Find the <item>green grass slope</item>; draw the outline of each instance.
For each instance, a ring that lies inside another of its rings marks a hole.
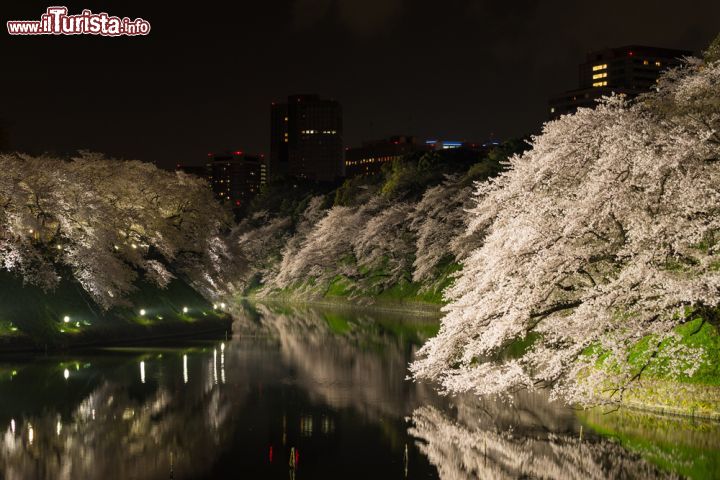
[[[227,315],[214,309],[212,305],[183,280],[176,279],[164,290],[142,282],[129,298],[131,306],[103,311],[76,282],[64,279],[55,290],[46,292],[35,286],[24,284],[20,278],[6,271],[0,271],[0,350],[62,348],[86,344],[114,343],[120,341],[168,335],[186,334],[202,330],[229,328],[230,320]],[[145,309],[145,316],[139,313]]]

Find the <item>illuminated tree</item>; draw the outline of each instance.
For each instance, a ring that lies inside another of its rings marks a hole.
[[[135,161],[124,162],[107,159],[100,154],[84,153],[67,161],[49,157],[33,157],[25,155],[0,155],[0,166],[4,173],[0,182],[0,266],[17,273],[27,282],[52,290],[68,271],[98,304],[106,308],[122,303],[125,295],[133,289],[138,275],[163,288],[175,277],[170,268],[180,272],[188,272],[203,265],[210,266],[210,245],[226,226],[226,216],[214,201],[204,181],[184,174],[161,171],[152,165]]]
[[[432,279],[435,273],[435,269],[443,260],[450,259],[454,260],[457,253],[457,246],[453,244],[457,237],[461,236],[466,227],[466,214],[464,210],[471,192],[471,187],[461,187],[457,178],[449,178],[442,184],[428,189],[415,207],[411,217],[410,229],[416,234],[415,259],[413,265],[413,280],[417,282],[426,282]]]
[[[701,313],[718,305],[720,298],[720,251],[720,62],[704,64],[696,60],[661,77],[657,92],[649,93],[631,106],[619,96],[607,99],[594,110],[584,109],[545,125],[542,135],[533,139],[532,150],[510,160],[511,169],[490,182],[477,185],[468,233],[483,236],[483,244],[465,259],[461,278],[446,292],[449,301],[439,334],[424,346],[412,368],[415,378],[436,380],[448,392],[470,391],[483,395],[552,383],[554,396],[583,403],[596,402],[598,394],[620,394],[651,365],[662,365],[666,373],[692,375],[704,360],[704,351],[680,344],[675,328],[687,320],[690,311]],[[637,359],[629,363],[630,350],[642,340],[648,344]]]

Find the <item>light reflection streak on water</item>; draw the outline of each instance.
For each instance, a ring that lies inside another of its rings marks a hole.
[[[217,363],[217,349],[216,347],[213,351],[213,376],[214,384],[218,384]]]
[[[188,365],[187,360],[188,362],[187,354],[183,354],[183,380],[185,384],[187,384],[189,379],[188,374]]]
[[[221,356],[220,360],[221,370],[221,380],[222,384],[226,384],[225,369],[225,345],[223,342],[221,345]]]

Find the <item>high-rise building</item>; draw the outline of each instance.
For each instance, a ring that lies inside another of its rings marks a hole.
[[[271,107],[271,139],[270,156],[268,166],[268,175],[271,177],[281,177],[289,174],[288,161],[289,163],[289,133],[288,126],[289,122],[288,113],[288,103],[273,103]]]
[[[594,107],[600,97],[613,94],[623,94],[631,98],[652,89],[662,71],[678,65],[683,57],[691,55],[691,51],[644,46],[632,45],[595,51],[587,54],[585,62],[579,65],[579,89],[568,91],[553,97],[549,101],[549,113],[551,118],[557,118],[564,114],[573,113],[580,107]]]
[[[269,169],[269,175],[274,177],[287,174],[298,177],[319,181],[333,181],[344,176],[342,132],[343,128],[341,104],[334,100],[322,99],[316,95],[294,95],[287,98],[287,103],[273,103],[271,110],[271,151]]]
[[[211,186],[218,199],[231,202],[234,208],[244,206],[250,199],[259,193],[261,186],[265,184],[266,178],[265,162],[263,156],[255,156],[247,155],[240,151],[216,153],[208,153],[208,162],[206,167],[209,174]]]
[[[401,135],[380,140],[363,142],[362,146],[345,149],[345,173],[347,177],[352,177],[360,175],[371,175],[380,172],[382,165],[400,158],[407,154],[419,151],[427,151],[431,149],[431,145],[421,144],[416,142],[414,137]]]

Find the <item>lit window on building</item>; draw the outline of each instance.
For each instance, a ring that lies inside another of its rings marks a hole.
[[[592,67],[592,71],[596,71],[603,70],[607,69],[607,64],[599,64],[601,65],[596,65]]]
[[[604,72],[602,73],[594,74],[592,77],[593,80],[604,78],[606,78],[608,74],[606,73],[608,72]]]
[[[595,82],[593,83],[593,87],[600,87],[607,86],[608,82],[607,81],[604,81],[600,82]]]
[[[649,65],[649,61],[647,60],[643,60],[643,65]]]
[[[660,67],[662,65],[660,61],[655,61],[655,66]]]

